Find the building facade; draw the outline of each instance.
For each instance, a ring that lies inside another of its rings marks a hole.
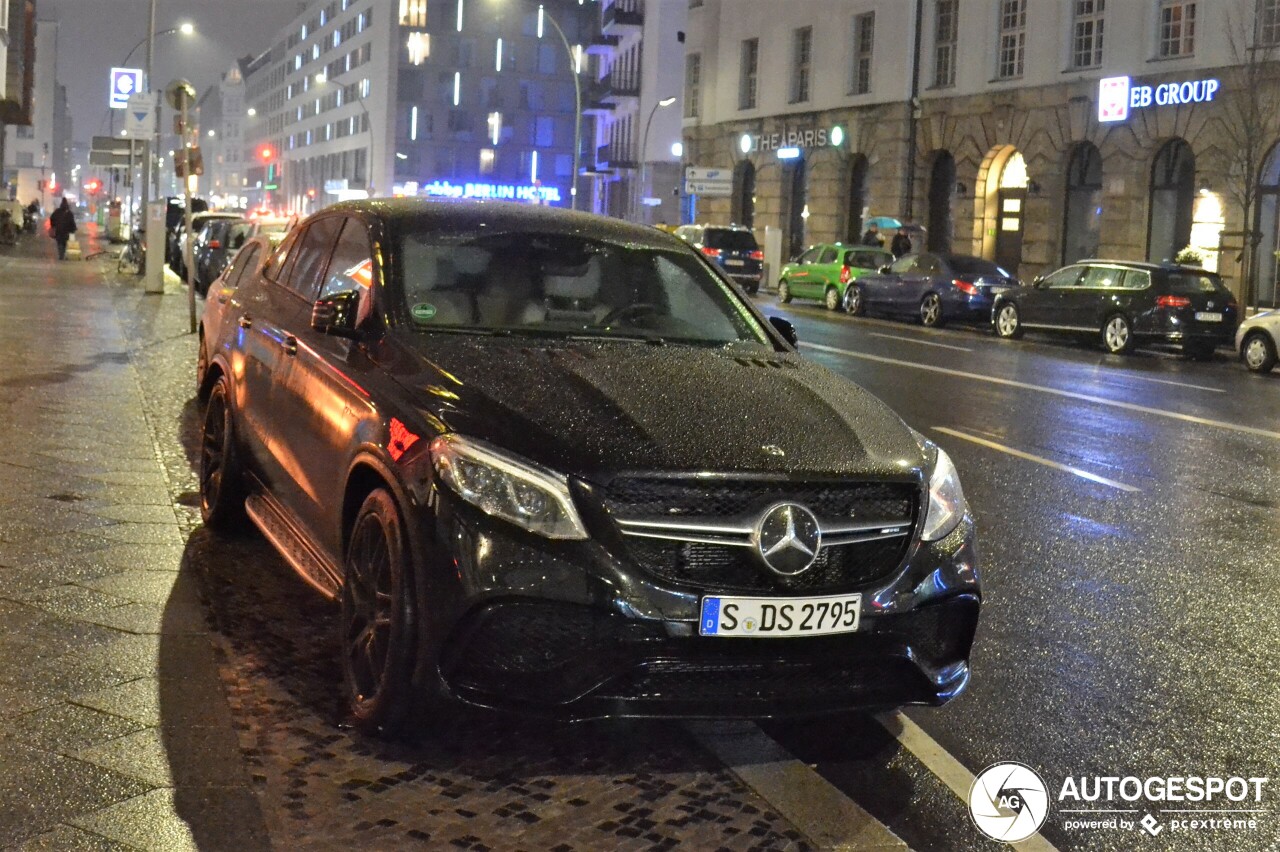
[[[199,181],[199,194],[206,196],[215,207],[237,209],[247,207],[244,125],[246,121],[245,90],[240,65],[239,62],[223,74],[217,86],[209,90],[201,101],[198,116],[199,140],[203,150],[204,174]]]
[[[45,210],[52,200],[60,201],[64,183],[68,180],[68,175],[58,173],[56,165],[63,162],[60,149],[63,141],[55,132],[65,127],[58,114],[59,101],[56,74],[58,43],[58,23],[38,20],[35,24],[34,44],[35,54],[30,124],[5,127],[4,168],[9,198],[17,198],[25,204],[38,199]],[[65,114],[65,93],[60,103]]]
[[[306,213],[340,198],[392,194],[538,199],[565,206],[570,205],[576,112],[573,69],[576,65],[585,79],[589,58],[584,52],[596,19],[594,4],[548,0],[544,19],[537,4],[520,0],[323,0],[309,4],[264,54],[244,63],[246,176],[249,200]],[[594,132],[589,116],[584,116],[578,136],[587,141]],[[560,41],[556,26],[564,33],[569,49]]]
[[[587,49],[596,56],[596,81],[590,90],[586,111],[596,116],[594,212],[647,223],[678,222],[679,214],[680,153],[672,147],[681,141],[684,47],[682,40],[687,18],[688,0],[604,0],[600,3],[601,33]]]
[[[976,254],[999,261],[1025,279],[1086,255],[1164,261],[1191,247],[1245,295],[1241,258],[1253,260],[1256,301],[1274,302],[1280,226],[1280,108],[1280,0],[1066,0],[1052,3],[1027,0],[814,0],[786,5],[760,0],[690,0],[686,62],[685,154],[688,165],[728,170],[734,179],[723,195],[694,198],[696,219],[741,222],[780,232],[784,257],[818,240],[858,241],[866,217],[884,214],[925,226],[929,248]],[[1241,200],[1258,195],[1247,217]]]

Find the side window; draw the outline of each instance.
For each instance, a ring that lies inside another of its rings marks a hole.
[[[905,255],[892,263],[890,266],[890,272],[894,274],[902,274],[910,272],[915,269],[918,256],[914,255]]]
[[[801,264],[811,264],[816,262],[821,250],[819,247],[814,247],[806,251],[799,256],[798,261]]]
[[[1079,286],[1089,288],[1114,288],[1120,286],[1120,280],[1124,271],[1120,269],[1109,267],[1087,267]]]
[[[331,254],[344,220],[337,216],[330,216],[313,222],[302,237],[295,252],[296,260],[290,258],[289,267],[281,277],[280,282],[309,302],[315,300]]]
[[[1123,289],[1134,290],[1146,289],[1151,283],[1150,273],[1146,270],[1132,269],[1124,270],[1124,277],[1122,285]]]
[[[828,264],[836,262],[838,251],[833,247],[826,247],[821,253],[817,262],[823,264]]]
[[[1057,271],[1046,277],[1042,282],[1043,286],[1049,289],[1061,289],[1074,287],[1084,267],[1076,266],[1071,266]]]
[[[353,292],[363,287],[367,289],[371,286],[373,268],[372,249],[365,225],[358,219],[348,218],[334,251],[320,295],[321,299],[330,298],[340,293]]]
[[[294,259],[293,247],[298,243],[303,229],[299,228],[294,230],[290,235],[285,238],[268,261],[263,270],[264,277],[272,281],[280,281],[287,280],[284,276],[288,271],[287,267],[290,261]]]
[[[943,273],[942,261],[936,256],[929,254],[923,254],[919,256],[915,271],[925,275],[938,275]]]
[[[259,258],[259,245],[250,245],[238,253],[230,269],[227,273],[224,280],[225,286],[234,288],[239,286],[241,277],[248,270],[256,269],[256,263]]]

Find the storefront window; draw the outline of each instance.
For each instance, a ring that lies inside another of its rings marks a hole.
[[[1256,284],[1257,304],[1271,306],[1280,305],[1280,287],[1277,282],[1280,277],[1280,199],[1280,145],[1273,147],[1267,159],[1260,178],[1258,210],[1258,229],[1262,239],[1257,254]]]
[[[1188,144],[1179,138],[1166,144],[1156,155],[1153,165],[1150,200],[1148,259],[1153,262],[1171,261],[1190,242],[1195,192],[1195,169],[1194,156]]]
[[[743,160],[735,167],[734,182],[733,208],[731,214],[733,222],[750,228],[754,226],[755,186],[755,166],[750,160]]]
[[[1102,160],[1097,147],[1088,141],[1075,146],[1068,165],[1062,263],[1066,264],[1085,258],[1098,256],[1101,233],[1102,203]]]
[[[952,203],[956,182],[956,166],[954,156],[949,151],[939,151],[934,158],[930,176],[927,233],[927,247],[930,251],[946,253],[950,252],[953,232]]]
[[[852,157],[849,164],[848,198],[846,215],[845,242],[851,244],[861,243],[863,215],[867,205],[868,160],[866,156],[858,154]]]

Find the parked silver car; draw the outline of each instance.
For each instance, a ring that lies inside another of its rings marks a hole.
[[[1246,366],[1253,372],[1264,373],[1271,371],[1277,362],[1277,353],[1280,349],[1280,309],[1273,309],[1248,318],[1239,325],[1235,338],[1235,346]]]

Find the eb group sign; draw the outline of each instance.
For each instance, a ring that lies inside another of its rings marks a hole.
[[[1153,106],[1165,106],[1211,102],[1220,88],[1218,79],[1208,79],[1160,84],[1155,86],[1133,84],[1128,76],[1106,78],[1099,81],[1098,100],[1098,122],[1111,122],[1127,120],[1131,110]]]
[[[130,97],[143,91],[143,73],[141,69],[119,68],[113,67],[110,72],[109,105],[111,109],[124,109],[128,108]]]

